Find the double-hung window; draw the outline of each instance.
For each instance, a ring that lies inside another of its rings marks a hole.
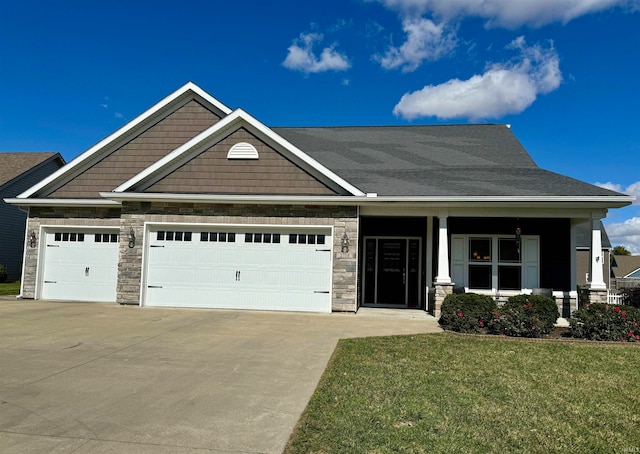
[[[471,291],[477,290],[486,291],[519,291],[525,288],[538,288],[539,236],[524,236],[518,241],[513,237],[494,235],[489,236],[479,235],[452,235],[452,278],[455,284],[466,287]]]

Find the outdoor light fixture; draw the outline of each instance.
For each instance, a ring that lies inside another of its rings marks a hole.
[[[341,252],[345,253],[349,252],[349,238],[345,229],[345,231],[341,239]]]
[[[131,226],[128,236],[128,244],[129,248],[134,248],[135,246],[135,241],[136,241],[134,229]]]
[[[520,255],[521,245],[521,228],[517,226],[515,230],[516,246],[518,254],[519,255]]]
[[[36,245],[37,239],[35,231],[33,231],[30,233],[29,242],[30,247],[34,248]]]

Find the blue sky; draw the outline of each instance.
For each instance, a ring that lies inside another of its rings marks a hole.
[[[290,0],[221,2],[217,1],[25,1],[3,2],[0,17],[0,151],[59,151],[68,161],[188,81],[193,81],[229,107],[241,107],[269,126],[510,123],[513,131],[540,167],[640,197],[640,32],[640,1],[632,0]],[[640,255],[640,200],[630,207],[611,211],[605,222],[611,240]]]

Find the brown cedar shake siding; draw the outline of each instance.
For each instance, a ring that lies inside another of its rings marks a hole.
[[[196,101],[191,101],[184,106],[146,130],[119,148],[75,178],[48,195],[51,198],[99,198],[99,191],[111,191],[118,186],[217,122],[220,118]]]
[[[336,195],[333,191],[270,147],[245,129],[241,128],[207,149],[166,177],[147,188],[144,192],[173,193],[245,194]],[[226,159],[229,149],[239,142],[248,142],[258,150],[259,159]]]

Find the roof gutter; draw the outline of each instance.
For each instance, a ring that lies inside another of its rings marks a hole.
[[[331,205],[353,206],[378,205],[409,206],[418,204],[422,205],[454,207],[482,206],[489,207],[496,206],[505,207],[512,206],[516,207],[546,205],[561,206],[587,206],[595,208],[619,208],[630,204],[634,201],[634,197],[621,195],[617,196],[472,196],[465,197],[457,196],[378,196],[374,195],[354,196],[300,196],[278,195],[226,195],[204,194],[177,194],[153,193],[101,192],[100,196],[109,200],[120,203],[124,201],[143,202],[214,203],[230,204],[235,203],[250,204]]]
[[[62,206],[85,207],[97,207],[112,206],[116,207],[121,205],[121,203],[114,200],[100,199],[65,199],[27,198],[5,198],[4,202],[11,205],[30,207],[29,206],[51,207]]]

